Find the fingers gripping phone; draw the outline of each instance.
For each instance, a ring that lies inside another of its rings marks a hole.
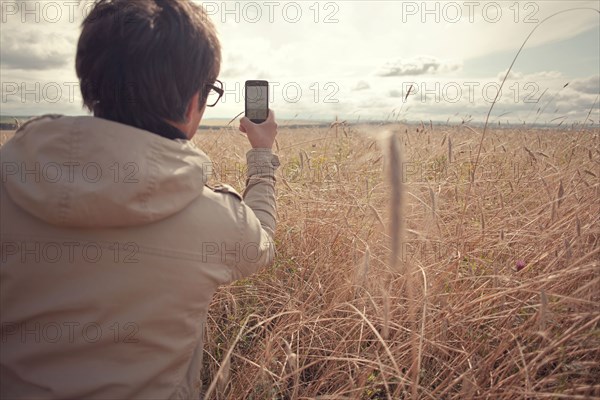
[[[268,82],[263,80],[250,80],[245,82],[245,116],[253,122],[258,124],[264,122],[268,117],[269,110],[268,107]]]

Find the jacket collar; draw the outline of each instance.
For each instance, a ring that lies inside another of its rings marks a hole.
[[[165,122],[160,122],[156,128],[148,129],[149,131],[158,135],[165,138],[173,140],[178,139],[189,140],[187,136],[180,130],[172,125]]]
[[[167,139],[173,140],[180,139],[185,140],[189,140],[187,136],[180,130],[172,125],[166,122],[161,119],[156,119],[149,123],[142,126],[138,126],[134,124],[130,121],[118,121],[114,119],[109,116],[95,115],[95,117],[104,119],[110,121],[129,126],[135,128],[145,130]]]

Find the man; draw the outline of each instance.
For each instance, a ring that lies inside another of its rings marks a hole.
[[[211,170],[209,158],[189,141],[196,132],[206,106],[215,105],[222,92],[217,79],[221,57],[216,31],[201,7],[184,0],[99,0],[83,23],[77,50],[76,66],[85,105],[95,116],[73,117],[50,115],[29,121],[1,149],[1,301],[2,343],[0,374],[1,398],[198,399],[200,390],[204,327],[212,295],[219,286],[244,277],[273,262],[275,218],[275,170],[280,163],[271,150],[278,129],[272,110],[266,123],[255,124],[243,117],[239,130],[245,132],[253,149],[247,153],[248,179],[243,198],[226,184],[211,189],[205,185]]]

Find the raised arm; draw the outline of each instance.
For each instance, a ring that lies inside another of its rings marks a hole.
[[[260,222],[263,229],[273,238],[276,224],[276,212],[275,171],[280,165],[278,157],[272,153],[272,148],[277,132],[274,112],[270,109],[267,121],[260,124],[255,124],[245,117],[240,121],[240,131],[246,133],[252,148],[247,154],[247,161],[248,169],[246,187],[243,195],[244,201],[252,210]]]

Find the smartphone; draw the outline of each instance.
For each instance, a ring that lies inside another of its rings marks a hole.
[[[264,122],[268,117],[269,110],[268,106],[269,102],[268,93],[268,82],[264,80],[250,80],[245,82],[245,116],[253,122],[258,124]]]

